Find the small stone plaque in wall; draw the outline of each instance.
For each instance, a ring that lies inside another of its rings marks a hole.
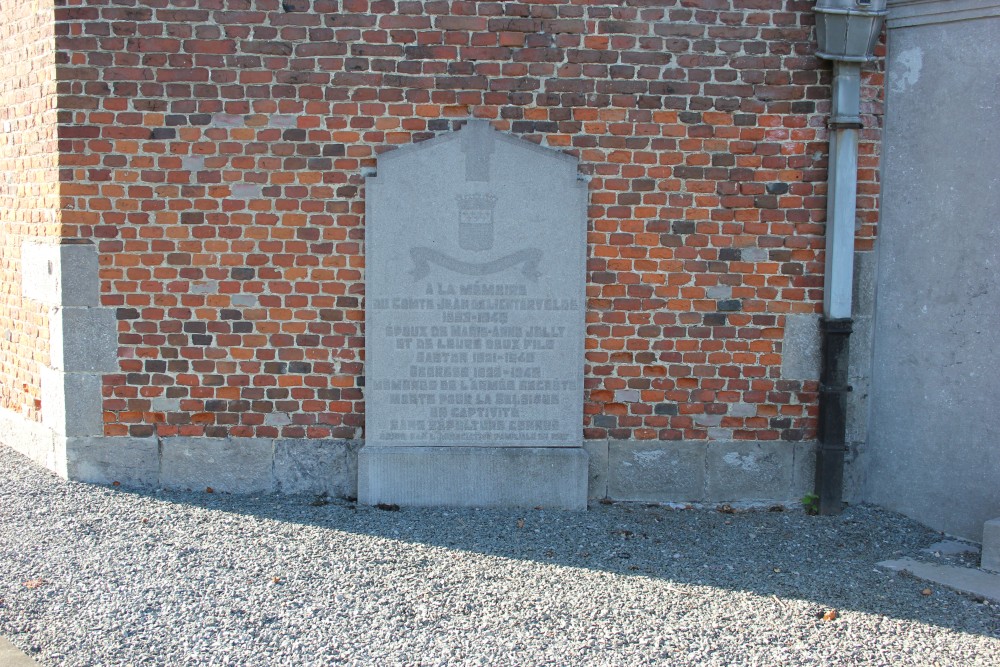
[[[433,448],[424,455],[445,456],[438,448],[577,448],[582,447],[582,426],[587,187],[579,178],[575,158],[493,130],[486,121],[470,121],[462,130],[379,157],[377,174],[366,183],[366,450],[369,459],[379,449]]]

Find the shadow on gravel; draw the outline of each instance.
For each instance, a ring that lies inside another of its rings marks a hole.
[[[962,632],[1000,638],[1000,611],[996,605],[936,587],[930,595],[923,594],[928,584],[905,574],[891,573],[875,568],[878,561],[905,555],[920,556],[919,550],[940,539],[941,535],[897,514],[871,506],[848,507],[840,517],[812,517],[799,510],[771,511],[765,509],[727,513],[709,509],[690,510],[634,503],[592,504],[588,513],[538,510],[378,509],[340,500],[289,496],[245,497],[203,493],[117,491],[121,493],[279,522],[286,526],[302,525],[414,544],[556,566],[579,568],[627,576],[656,578],[681,585],[708,586],[781,599],[798,599],[814,604],[817,616],[830,609],[849,610],[925,623]],[[692,600],[697,600],[697,589],[692,588]]]

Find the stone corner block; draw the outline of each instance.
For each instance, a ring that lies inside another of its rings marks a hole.
[[[981,557],[981,568],[987,570],[1000,573],[1000,517],[984,522]]]
[[[158,443],[156,438],[110,437],[68,437],[66,441],[66,455],[67,477],[72,480],[100,484],[113,484],[117,482],[126,488],[148,488],[157,486],[159,462]]]
[[[585,440],[583,445],[589,456],[588,491],[588,499],[603,499],[608,497],[609,449],[608,440]]]
[[[240,494],[271,493],[274,489],[272,470],[273,462],[273,443],[271,439],[245,438],[171,437],[162,440],[161,448],[159,484],[164,488],[202,490],[210,486],[214,491]]]
[[[92,244],[57,244],[34,240],[29,240],[22,243],[21,254],[22,296],[53,306],[99,306],[99,268],[97,248]]]
[[[706,500],[711,502],[726,501],[756,501],[789,500],[793,493],[794,446],[786,441],[723,441],[708,443],[706,459]]]
[[[56,450],[64,450],[62,439],[57,437],[51,428],[42,423],[31,421],[24,416],[4,408],[0,408],[0,443],[27,457],[36,463],[65,478],[65,468],[60,466],[64,461],[64,455]]]
[[[69,373],[44,367],[40,367],[42,422],[58,435],[71,436],[103,436],[102,401],[102,379],[100,374],[92,373]]]
[[[781,377],[785,379],[814,380],[819,378],[821,361],[821,345],[820,316],[815,314],[790,314],[785,316],[785,326],[782,344],[782,354]]]
[[[366,446],[359,451],[358,500],[364,504],[394,503],[413,506],[493,507],[528,507],[541,506],[554,509],[585,510],[587,505],[588,453],[581,447],[540,448],[535,447],[378,447]]]
[[[55,369],[74,372],[113,372],[118,370],[117,357],[117,323],[115,310],[111,308],[87,307],[61,307],[50,310],[50,364]]]
[[[357,497],[357,462],[359,445],[356,441],[303,439],[279,439],[274,441],[274,453],[273,470],[275,491],[284,494],[325,494],[332,497],[353,498]]]
[[[683,441],[630,441],[610,440],[608,444],[609,471],[608,476],[608,497],[616,500],[658,502],[675,502],[700,501],[704,494],[706,449],[704,443]]]

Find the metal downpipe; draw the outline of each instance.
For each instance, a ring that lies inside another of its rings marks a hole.
[[[819,513],[825,515],[838,514],[842,511],[844,463],[846,451],[847,395],[851,390],[848,380],[850,337],[852,329],[852,299],[857,180],[858,142],[862,122],[860,116],[860,63],[834,61],[833,104],[829,125],[831,129],[827,219],[827,233],[822,332],[822,362],[818,429],[819,449],[817,453],[815,486]]]

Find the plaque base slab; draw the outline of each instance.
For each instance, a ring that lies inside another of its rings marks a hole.
[[[544,507],[550,509],[585,510],[587,506],[588,454],[582,447],[550,448],[512,447],[366,447],[359,452],[358,501],[365,504],[391,503],[408,506],[495,507]]]

